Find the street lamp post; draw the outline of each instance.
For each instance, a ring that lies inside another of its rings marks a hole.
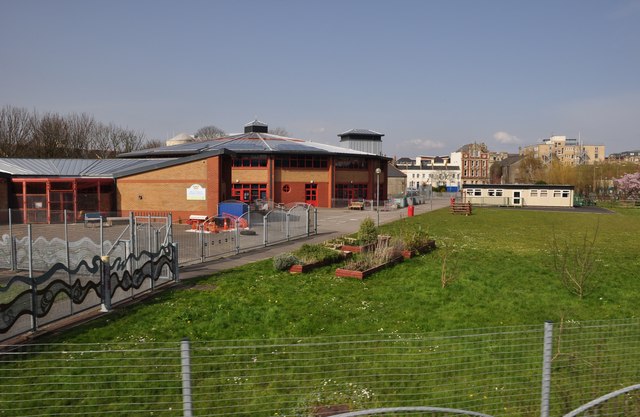
[[[381,171],[381,169],[380,168],[376,168],[375,173],[376,173],[377,183],[376,199],[377,219],[377,227],[379,227],[380,216],[379,213],[379,196],[380,184],[379,179]]]

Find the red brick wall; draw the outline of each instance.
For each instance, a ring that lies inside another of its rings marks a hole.
[[[230,163],[221,163],[228,156],[218,156],[186,163],[117,179],[116,185],[117,191],[117,208],[124,215],[130,211],[141,212],[171,212],[175,222],[186,221],[191,214],[198,214],[212,216],[217,214],[217,206],[222,194],[230,195]],[[187,200],[187,189],[196,183],[206,189],[206,200]],[[221,179],[226,179],[225,183],[221,184]],[[227,172],[220,173],[226,168]]]

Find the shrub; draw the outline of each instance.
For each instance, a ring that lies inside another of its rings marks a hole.
[[[402,230],[399,238],[405,250],[416,251],[426,247],[430,240],[430,236],[426,229],[423,229],[419,224],[417,228],[407,229]]]
[[[361,253],[345,264],[344,269],[347,269],[360,271],[364,271],[386,263],[401,255],[399,249],[390,239],[380,239],[373,252]]]
[[[294,254],[290,253],[285,253],[275,256],[273,259],[273,266],[275,270],[280,271],[286,271],[292,266],[299,263],[298,258]]]
[[[319,244],[312,245],[310,244],[303,244],[300,248],[293,252],[293,254],[302,264],[306,264],[326,260],[332,262],[336,262],[342,259],[342,253]]]
[[[358,242],[362,245],[367,245],[375,243],[377,239],[378,232],[374,222],[370,217],[366,217],[361,223],[357,235]]]

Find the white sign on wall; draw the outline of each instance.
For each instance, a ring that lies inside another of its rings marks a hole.
[[[206,200],[206,188],[204,188],[198,184],[194,184],[187,188],[186,190],[186,194],[187,200]]]

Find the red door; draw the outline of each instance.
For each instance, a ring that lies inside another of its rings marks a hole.
[[[317,207],[317,184],[313,183],[309,183],[311,184],[305,184],[305,203]]]

